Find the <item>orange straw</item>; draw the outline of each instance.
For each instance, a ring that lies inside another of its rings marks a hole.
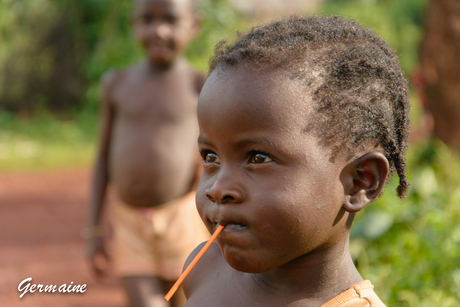
[[[189,265],[184,271],[179,278],[166,295],[165,298],[166,301],[169,301],[171,297],[172,297],[179,287],[183,281],[197,263],[215,240],[219,234],[220,234],[224,227],[223,225],[219,225],[211,237],[205,245],[195,257],[191,263]]]

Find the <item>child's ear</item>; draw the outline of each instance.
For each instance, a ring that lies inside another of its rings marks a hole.
[[[340,175],[340,179],[343,185],[345,195],[344,202],[342,207],[348,212],[353,213],[360,211],[364,208],[380,194],[385,184],[389,170],[389,163],[386,157],[379,152],[370,152],[354,160],[344,167]]]

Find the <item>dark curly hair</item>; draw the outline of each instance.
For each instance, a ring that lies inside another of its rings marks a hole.
[[[287,71],[291,79],[302,80],[317,105],[314,120],[309,120],[305,130],[315,133],[321,141],[322,145],[329,146],[333,149],[332,161],[339,151],[351,156],[359,147],[372,145],[382,149],[390,164],[389,179],[396,170],[399,176],[398,196],[403,198],[409,186],[405,173],[406,169],[404,158],[410,131],[408,88],[397,57],[388,44],[370,30],[353,21],[334,16],[314,16],[300,17],[295,15],[255,27],[245,34],[238,34],[238,39],[229,45],[224,40],[217,45],[214,56],[210,60],[210,73],[217,67],[233,66],[242,63],[265,67],[278,67]]]

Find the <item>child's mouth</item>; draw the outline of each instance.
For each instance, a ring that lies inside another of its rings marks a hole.
[[[241,231],[248,228],[247,227],[247,226],[243,224],[230,222],[226,223],[222,222],[218,224],[225,226],[224,230],[223,230],[224,232]],[[216,226],[217,228],[217,225]]]

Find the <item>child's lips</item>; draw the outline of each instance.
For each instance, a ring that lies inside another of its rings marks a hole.
[[[168,46],[162,45],[154,45],[150,47],[150,52],[154,54],[162,55],[167,53],[171,50],[170,49]]]
[[[216,229],[219,224],[224,226],[223,232],[228,232],[241,231],[247,229],[247,225],[235,222],[225,221],[221,221],[214,224]]]
[[[224,228],[221,233],[217,239],[222,249],[225,246],[231,246],[234,248],[238,247],[241,248],[245,248],[250,245],[253,239],[253,235],[248,226],[244,224],[233,222],[221,222],[215,225],[216,229],[220,223]]]
[[[210,220],[213,224],[214,231],[220,225],[225,226],[222,232],[217,239],[221,248],[224,246],[230,246],[244,248],[251,245],[254,239],[254,235],[253,231],[249,225],[247,224],[245,220],[237,216],[228,216],[225,218],[223,216]]]
[[[241,231],[247,229],[247,226],[242,224],[233,223],[229,223],[229,224],[224,225],[225,227],[223,231],[230,232],[237,231]]]

